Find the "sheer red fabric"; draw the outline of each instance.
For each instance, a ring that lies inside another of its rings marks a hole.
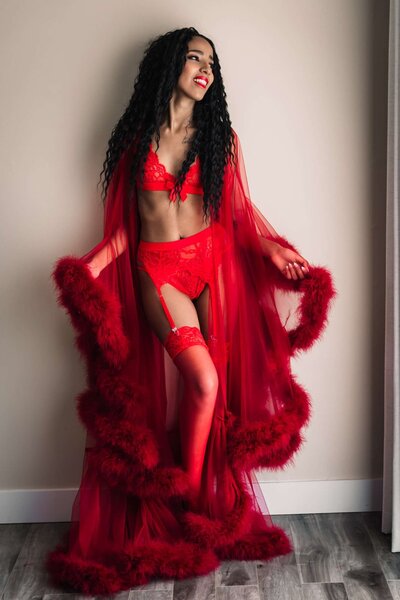
[[[80,487],[72,509],[71,526],[64,540],[48,555],[47,566],[55,582],[84,593],[112,593],[159,578],[181,578],[208,573],[223,559],[267,560],[292,551],[292,543],[284,531],[273,523],[254,471],[261,468],[284,469],[303,443],[302,430],[310,418],[311,399],[290,371],[290,358],[296,353],[309,348],[320,337],[326,325],[330,304],[336,293],[329,269],[312,265],[308,279],[288,280],[264,253],[264,243],[269,239],[296,250],[283,236],[279,235],[251,200],[239,138],[235,132],[235,160],[226,165],[219,218],[210,229],[210,267],[207,346],[219,376],[215,409],[205,455],[201,488],[201,510],[190,511],[190,490],[181,459],[179,409],[184,387],[180,373],[147,322],[140,296],[136,261],[140,231],[135,186],[130,190],[127,176],[134,147],[125,152],[116,169],[107,194],[103,240],[81,258],[69,256],[58,259],[53,274],[60,304],[68,311],[77,334],[77,346],[87,363],[87,387],[77,398],[78,414],[88,433]],[[104,266],[97,280],[93,278],[86,264],[94,257]]]

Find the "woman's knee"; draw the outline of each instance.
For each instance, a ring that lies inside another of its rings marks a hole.
[[[211,360],[210,361],[209,365],[200,369],[195,373],[191,384],[195,390],[198,401],[202,403],[202,405],[214,402],[217,394],[219,383],[218,374]]]
[[[217,394],[219,382],[218,379],[218,374],[214,367],[211,367],[207,369],[202,369],[200,372],[196,373],[193,383],[194,388],[196,389],[197,395],[205,399],[213,399]]]
[[[197,402],[203,404],[214,401],[217,394],[219,383],[218,374],[213,361],[208,350],[200,345],[195,345],[178,354],[175,359],[175,363],[183,376],[185,382],[185,386],[189,386],[193,391]]]

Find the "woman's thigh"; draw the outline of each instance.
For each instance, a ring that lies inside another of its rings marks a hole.
[[[146,317],[151,327],[161,342],[172,356],[175,363],[186,381],[190,382],[192,388],[197,390],[199,397],[214,397],[218,386],[218,376],[205,339],[200,328],[199,316],[195,306],[190,298],[172,285],[168,283],[164,284],[158,289],[147,272],[139,271],[141,283],[141,293]],[[202,321],[206,312],[207,292],[204,293],[198,306]],[[177,339],[170,327],[182,328]],[[175,342],[179,338],[179,349],[175,353]],[[187,328],[195,328],[196,330],[183,331]],[[163,297],[163,304],[160,299],[160,291]],[[171,350],[171,335],[173,340]],[[169,316],[165,314],[167,309]]]
[[[189,296],[168,283],[163,283],[158,290],[149,273],[138,269],[141,295],[144,311],[150,326],[162,343],[164,343],[173,325],[178,328],[184,326],[196,327],[200,329],[199,317],[195,306]]]
[[[208,340],[209,331],[208,330],[209,309],[210,293],[209,285],[207,283],[199,296],[193,301],[196,311],[199,323],[200,329],[205,339]]]

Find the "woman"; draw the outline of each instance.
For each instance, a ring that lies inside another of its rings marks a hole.
[[[267,559],[293,551],[285,532],[273,524],[253,471],[260,467],[283,468],[301,445],[300,429],[309,419],[309,397],[290,373],[290,355],[311,346],[326,325],[328,306],[335,293],[328,270],[313,267],[270,224],[250,200],[239,138],[230,123],[218,56],[213,42],[192,28],[182,28],[159,37],[149,44],[139,68],[132,99],[110,138],[104,169],[105,222],[103,240],[82,258],[68,257],[59,260],[53,275],[78,335],[78,347],[87,360],[88,389],[77,397],[79,415],[88,432],[81,485],[73,506],[71,528],[62,543],[48,557],[48,567],[55,581],[85,593],[111,593],[159,578],[180,578],[203,574],[215,569],[221,559]],[[297,327],[287,330],[289,319],[297,315]]]

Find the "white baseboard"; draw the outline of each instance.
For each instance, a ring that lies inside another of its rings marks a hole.
[[[69,521],[71,516],[71,510],[73,502],[78,490],[75,488],[64,488],[60,489],[20,490],[0,490],[0,523],[33,523],[50,522]]]
[[[260,477],[259,483],[266,502],[271,515],[296,514],[321,513],[359,512],[380,511],[382,507],[382,479],[338,480],[282,481],[270,482],[263,482]]]
[[[271,515],[317,513],[356,512],[381,510],[382,479],[364,480],[335,480],[289,481],[265,482],[258,480]],[[67,489],[17,490],[0,490],[0,523],[32,523],[70,521],[72,504],[77,492],[76,487]]]

